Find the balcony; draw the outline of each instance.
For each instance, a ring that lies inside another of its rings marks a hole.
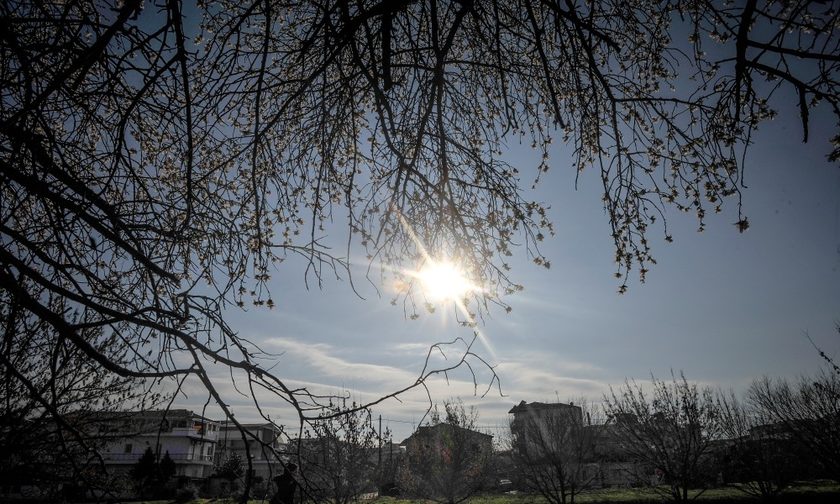
[[[218,431],[210,431],[204,428],[188,427],[174,427],[169,430],[160,432],[161,437],[180,437],[201,438],[210,441],[216,441],[218,438]]]
[[[213,455],[207,455],[184,453],[171,453],[170,451],[169,455],[172,460],[175,461],[206,463],[213,463]],[[138,461],[142,456],[144,454],[138,453],[113,453],[109,454],[104,454],[103,457],[106,462],[120,462],[125,463],[129,462],[133,463]]]

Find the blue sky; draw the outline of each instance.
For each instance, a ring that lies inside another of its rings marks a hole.
[[[743,391],[753,379],[763,375],[792,378],[819,370],[821,363],[805,332],[830,355],[840,358],[840,338],[835,327],[840,321],[840,167],[825,160],[837,125],[827,110],[812,110],[809,143],[804,145],[795,95],[778,93],[774,104],[780,115],[773,121],[761,124],[747,157],[743,203],[751,227],[742,235],[733,224],[738,220],[735,200],[728,201],[722,214],[708,214],[705,232],[698,234],[695,218],[672,210],[666,214],[674,243],[666,243],[661,227],[649,230],[657,265],[651,267],[644,285],[631,275],[628,293],[619,296],[609,222],[602,205],[600,178],[594,170],[582,174],[576,191],[574,167],[565,146],[557,142],[551,153],[551,171],[543,175],[539,187],[529,192],[540,154],[514,142],[506,146],[508,159],[519,168],[527,198],[547,203],[557,232],[541,246],[553,267],[549,270],[531,264],[521,248],[512,262],[512,279],[526,289],[505,299],[514,310],[491,309],[479,326],[493,350],[480,346],[475,350],[494,364],[502,385],[480,398],[491,378],[486,373],[478,376],[478,394],[466,369],[431,384],[433,401],[457,397],[479,408],[481,425],[494,430],[507,423],[507,411],[520,400],[567,400],[584,396],[597,403],[605,392],[627,379],[666,378],[672,370],[684,371],[689,381]],[[305,288],[303,261],[290,257],[273,276],[272,297],[277,307],[229,311],[227,320],[239,334],[277,356],[263,362],[291,385],[307,386],[315,392],[346,393],[359,401],[369,401],[412,383],[422,368],[429,344],[472,335],[454,321],[454,306],[409,321],[401,306],[392,306],[385,287],[370,285],[364,278],[368,265],[362,253],[353,258],[354,291],[346,277],[338,281],[326,275],[322,287]],[[399,441],[408,435],[430,405],[425,393],[411,392],[376,409]],[[259,420],[250,400],[235,392],[225,371],[216,369],[216,383],[240,420]],[[202,388],[193,383],[175,404],[200,410],[208,398]],[[295,415],[268,396],[262,404],[277,422],[294,425]],[[344,230],[337,222],[330,239],[344,244]],[[209,416],[220,416],[218,410],[208,409]]]
[[[530,197],[549,203],[558,235],[548,239],[542,250],[553,263],[550,271],[530,264],[521,249],[514,263],[513,278],[526,289],[506,299],[514,311],[492,310],[479,327],[494,350],[477,346],[477,351],[495,364],[502,385],[481,398],[465,370],[431,384],[435,402],[458,396],[479,408],[481,424],[491,429],[506,423],[506,410],[521,400],[565,400],[583,395],[597,402],[611,385],[620,385],[626,378],[644,380],[682,369],[690,380],[742,391],[757,376],[793,377],[818,370],[821,361],[803,334],[807,332],[832,355],[840,356],[840,339],[834,326],[840,319],[840,168],[827,162],[828,137],[835,128],[827,115],[814,115],[811,143],[801,144],[801,131],[792,101],[777,121],[763,125],[748,156],[743,208],[752,226],[741,235],[733,224],[738,220],[734,203],[721,214],[710,216],[704,233],[698,233],[695,218],[672,212],[667,216],[674,243],[666,243],[660,228],[650,232],[657,262],[642,285],[634,278],[626,295],[618,295],[608,219],[601,206],[598,174],[584,172],[575,191],[574,172],[561,144],[552,153],[553,168]],[[304,288],[303,266],[291,258],[276,274],[272,291],[277,308],[230,312],[230,323],[243,336],[278,356],[267,363],[278,376],[316,391],[347,392],[356,400],[368,400],[410,384],[421,370],[429,344],[472,334],[452,321],[453,307],[412,320],[363,279],[367,263],[354,264],[355,283],[364,300],[354,293],[348,281],[327,279],[321,288]],[[410,393],[376,408],[399,440],[408,435],[429,404],[424,393]],[[508,151],[522,169],[525,187],[538,162],[537,154],[515,144]],[[222,385],[240,421],[257,418],[248,400]],[[291,413],[267,397],[264,403],[277,421],[292,423]],[[188,393],[177,402],[199,410],[207,395]],[[488,386],[489,375],[478,376],[479,385]],[[219,384],[230,380],[220,375]]]

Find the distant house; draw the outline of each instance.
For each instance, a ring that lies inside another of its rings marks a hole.
[[[564,436],[567,432],[559,432],[559,428],[565,431],[584,425],[582,408],[573,404],[531,402],[522,401],[508,411],[513,417],[510,425],[512,434],[533,449],[536,449],[534,437],[538,435],[545,436]]]
[[[638,463],[629,459],[622,448],[620,433],[615,424],[591,425],[591,419],[583,411],[581,407],[571,403],[521,402],[510,409],[512,435],[522,443],[520,449],[530,450],[532,454],[537,454],[533,463],[539,463],[539,452],[547,450],[565,450],[564,445],[572,445],[571,452],[573,457],[585,465],[582,480],[588,481],[591,487],[626,487],[637,483],[642,472]],[[582,445],[586,447],[582,453],[574,450],[580,450]],[[621,421],[633,421],[628,418]],[[554,454],[546,454],[549,458]]]
[[[553,415],[563,415],[568,417],[571,421],[583,422],[582,408],[571,403],[549,403],[535,402],[529,403],[524,400],[509,410],[509,414],[514,415],[514,422],[518,418],[522,418],[523,415],[530,417],[545,417]]]
[[[275,454],[284,450],[280,440],[281,430],[275,425],[268,422],[264,423],[240,424],[245,432],[245,439],[243,439],[242,431],[232,422],[220,422],[220,430],[217,439],[216,460],[219,464],[227,457],[235,454],[242,458],[244,470],[248,469],[248,459],[250,455],[252,476],[258,477],[265,481],[282,474],[283,470]]]
[[[629,456],[624,449],[622,441],[623,432],[613,423],[598,425],[590,425],[585,428],[591,431],[594,438],[594,448],[592,460],[598,464],[599,470],[598,480],[595,486],[606,487],[627,487],[634,486],[649,482],[649,471],[638,461]]]
[[[493,436],[449,423],[439,423],[434,425],[422,426],[403,442],[406,452],[404,468],[401,472],[401,488],[410,495],[433,499],[439,502],[458,502],[475,493],[492,486]]]
[[[435,425],[421,426],[410,436],[401,443],[405,447],[407,455],[430,449],[439,451],[446,448],[446,440],[454,436],[467,440],[467,445],[475,451],[490,456],[492,452],[492,444],[493,436],[476,431],[463,428],[459,426],[445,423],[440,423]]]
[[[107,469],[128,472],[131,468],[142,456],[147,449],[151,449],[158,459],[168,452],[170,457],[176,463],[176,475],[193,479],[208,478],[214,470],[215,450],[220,427],[219,423],[184,409],[112,413],[100,411],[96,423],[100,434],[107,436],[108,440],[100,451]]]

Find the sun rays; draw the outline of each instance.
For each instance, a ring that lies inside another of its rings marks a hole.
[[[402,274],[420,281],[422,294],[428,301],[437,303],[452,302],[468,325],[472,327],[478,339],[491,356],[493,361],[498,360],[495,351],[486,335],[477,327],[475,317],[467,307],[469,295],[483,295],[487,292],[476,281],[471,279],[468,270],[457,262],[445,257],[441,258],[433,257],[422,241],[418,237],[410,224],[402,215],[398,214],[401,224],[409,235],[420,252],[424,260],[417,270],[401,270]]]
[[[433,301],[454,301],[463,299],[467,295],[481,290],[467,279],[462,269],[454,263],[447,260],[430,260],[418,271],[414,273],[420,281],[424,295]]]

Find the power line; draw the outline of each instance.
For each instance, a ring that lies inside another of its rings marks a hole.
[[[410,424],[415,424],[418,422],[414,421],[402,420],[395,419],[391,419],[383,417],[382,420],[385,421],[397,423]]]
[[[417,424],[417,421],[394,419],[382,417],[382,421],[392,423],[408,424],[413,426]],[[475,425],[474,428],[479,429],[484,429],[505,430],[509,428],[507,425],[488,425]]]

